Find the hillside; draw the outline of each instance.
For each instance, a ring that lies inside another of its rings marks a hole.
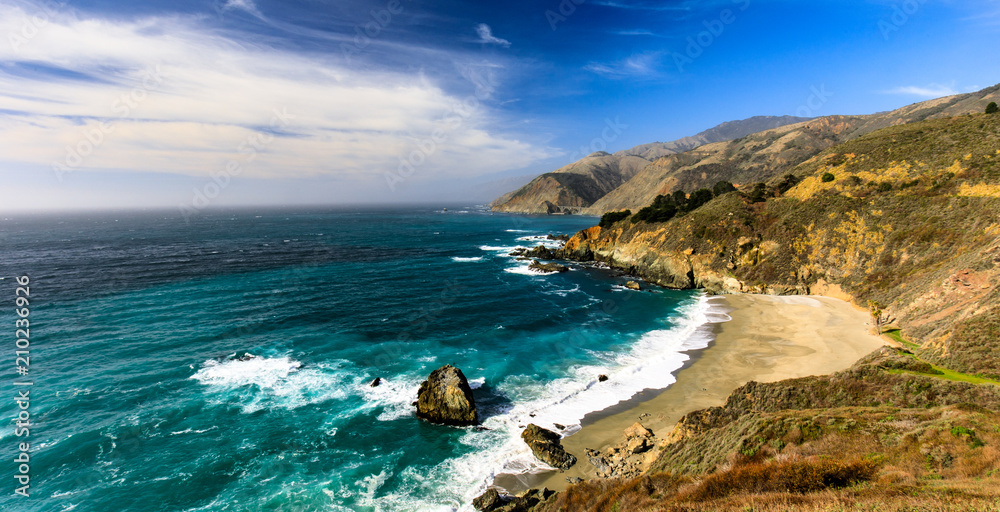
[[[602,152],[598,152],[557,170],[538,177],[522,187],[501,197],[492,206],[494,211],[526,213],[555,213],[567,210],[576,210],[590,205],[634,176],[650,162],[634,155],[616,156]]]
[[[682,153],[706,144],[733,140],[751,134],[809,120],[808,118],[789,116],[756,116],[743,120],[726,122],[692,136],[685,137],[669,142],[658,142],[640,145],[627,150],[616,152],[616,156],[632,155],[641,157],[650,161],[673,154]]]
[[[825,294],[880,307],[890,334],[904,349],[883,348],[841,373],[766,384],[752,382],[733,392],[724,406],[688,413],[655,453],[649,471],[638,479],[585,481],[538,503],[532,510],[618,511],[623,510],[719,511],[866,510],[996,511],[1000,490],[1000,207],[1000,114],[969,114],[947,117],[877,129],[831,148],[788,170],[795,178],[772,179],[762,198],[739,192],[724,193],[685,215],[654,223],[626,218],[603,228],[596,226],[572,236],[561,254],[564,258],[602,262],[671,288],[700,288],[719,293]],[[966,108],[949,101],[947,108]]]
[[[853,139],[882,128],[924,120],[983,111],[988,102],[1000,100],[1000,87],[992,87],[978,92],[947,97],[914,104],[893,111],[863,116],[829,116],[752,134],[732,141],[705,145],[690,151],[658,159],[626,183],[581,212],[594,215],[621,209],[636,209],[651,203],[657,195],[671,193],[677,189],[690,191],[711,186],[721,180],[733,182],[739,186],[767,180],[784,173],[835,144]]]
[[[494,211],[522,213],[575,213],[592,204],[629,180],[656,158],[690,149],[708,143],[729,140],[765,129],[774,128],[805,119],[788,116],[777,117],[767,116],[758,116],[744,120],[727,122],[693,136],[670,142],[646,144],[612,154],[597,152],[557,170],[539,176],[526,185],[495,200],[491,206]]]

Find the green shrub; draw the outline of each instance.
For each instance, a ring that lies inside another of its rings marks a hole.
[[[726,193],[732,192],[737,190],[735,186],[731,182],[727,181],[719,181],[714,185],[712,190],[713,194],[717,197],[722,195]]]
[[[1000,109],[997,104],[996,102],[992,102],[987,105],[985,112],[986,114],[990,114],[997,113]]]
[[[685,210],[688,211],[692,211],[711,201],[715,197],[712,191],[708,189],[699,189],[692,193],[686,205]]]
[[[602,228],[607,228],[618,222],[627,218],[632,215],[630,210],[623,210],[625,211],[609,212],[605,213],[601,218],[599,225]]]
[[[827,182],[831,182],[835,180],[835,175],[829,172],[827,172],[822,175],[821,181],[825,183]]]
[[[756,183],[751,191],[748,196],[748,197],[752,203],[766,202],[767,198],[767,187],[765,183]]]

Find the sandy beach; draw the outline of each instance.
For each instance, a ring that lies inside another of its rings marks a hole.
[[[499,475],[494,484],[515,492],[531,487],[545,487],[559,491],[568,485],[567,477],[591,478],[595,475],[585,453],[587,448],[600,449],[622,442],[622,431],[637,421],[653,431],[658,441],[664,437],[681,417],[688,412],[722,404],[736,388],[750,381],[769,382],[812,375],[827,374],[848,368],[857,360],[887,343],[869,331],[867,313],[847,302],[833,298],[813,296],[734,295],[713,297],[712,302],[726,311],[732,320],[716,325],[716,338],[708,348],[695,353],[686,366],[677,372],[677,382],[665,390],[649,390],[627,402],[608,410],[590,414],[584,419],[581,431],[562,439],[564,449],[578,457],[579,462],[568,471],[525,476]]]

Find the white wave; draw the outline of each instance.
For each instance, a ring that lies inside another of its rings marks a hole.
[[[169,433],[172,435],[178,435],[190,433],[203,433],[208,432],[214,430],[219,427],[213,426],[207,429],[196,430],[189,428],[182,431],[176,431]]]
[[[517,266],[504,269],[504,271],[509,273],[530,276],[537,277],[547,275],[550,273],[541,272],[530,268],[530,263],[524,263]]]
[[[533,231],[528,230],[512,229],[508,229],[504,231],[510,233],[529,233]]]
[[[485,383],[485,377],[478,377],[480,378],[470,379],[468,381],[470,388],[474,390],[482,387]]]
[[[411,404],[417,396],[421,380],[414,378],[406,380],[401,378],[382,378],[379,386],[371,387],[370,382],[361,384],[357,387],[366,402],[366,408],[382,407],[382,410],[376,418],[380,421],[390,421],[414,415],[414,409]]]
[[[484,251],[502,253],[505,255],[510,252],[523,247],[519,246],[500,246],[482,245],[478,248]]]
[[[345,381],[346,376],[325,364],[303,368],[302,363],[287,356],[276,357],[256,357],[244,360],[236,359],[221,362],[213,359],[204,362],[201,368],[191,378],[207,386],[210,392],[221,395],[226,399],[237,396],[243,404],[242,409],[248,414],[270,405],[291,409],[331,399],[341,399],[347,396],[348,385]]]
[[[547,237],[547,235],[533,235],[529,236],[525,236],[517,238],[516,241],[531,242],[533,246],[541,245],[551,249],[556,249],[561,248],[564,244],[564,242],[557,240],[552,240]]]
[[[582,291],[579,285],[575,285],[573,289],[555,289],[545,290],[541,292],[549,295],[556,295],[562,297],[567,297],[571,293],[583,292]]]
[[[476,262],[481,261],[484,259],[481,255],[480,257],[452,257],[451,259],[455,262]]]
[[[724,320],[726,316],[720,305],[712,303],[709,298],[702,296],[680,308],[672,327],[649,332],[640,337],[627,352],[601,354],[603,363],[572,368],[568,377],[546,382],[530,376],[508,377],[497,388],[515,403],[510,411],[489,417],[482,422],[486,430],[469,429],[460,439],[461,443],[476,449],[467,454],[447,460],[432,468],[405,468],[399,475],[409,488],[435,489],[431,496],[422,496],[415,505],[410,496],[393,495],[376,498],[375,503],[384,510],[471,510],[469,503],[486,489],[498,474],[525,474],[552,470],[535,458],[519,436],[529,422],[568,435],[579,430],[581,421],[586,414],[613,406],[647,389],[663,389],[676,381],[673,375],[691,357],[685,352],[706,348],[712,339],[710,324]],[[602,373],[611,378],[604,382],[597,382]],[[565,430],[557,430],[556,423],[563,425]]]

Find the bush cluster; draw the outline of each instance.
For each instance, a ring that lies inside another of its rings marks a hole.
[[[632,218],[632,222],[646,221],[651,223],[668,221],[675,217],[695,210],[709,202],[716,197],[737,190],[731,182],[721,181],[714,185],[712,189],[703,188],[695,191],[688,195],[682,190],[678,190],[670,195],[658,195],[652,204],[639,210]]]
[[[633,214],[630,210],[625,210],[623,211],[609,212],[604,214],[601,218],[599,225],[602,228],[607,228],[616,223],[627,218]]]

